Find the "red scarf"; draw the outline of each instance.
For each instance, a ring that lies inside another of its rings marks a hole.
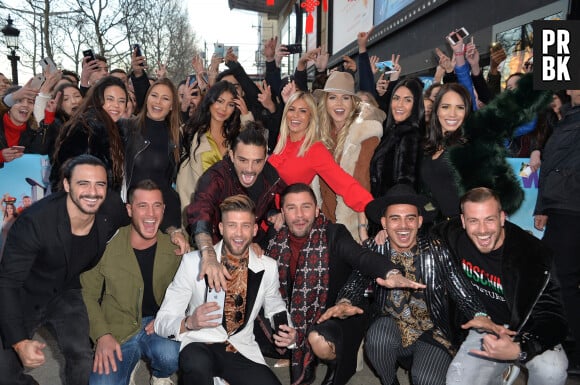
[[[278,261],[280,285],[280,293],[288,305],[292,321],[297,332],[296,340],[297,348],[292,351],[292,376],[293,384],[300,384],[304,376],[304,369],[313,361],[314,357],[306,338],[308,330],[325,311],[330,278],[328,244],[326,230],[329,222],[321,213],[315,220],[307,241],[299,253],[293,285],[290,271],[291,267],[292,253],[289,243],[289,231],[287,226],[283,227],[270,242],[267,255]]]
[[[26,130],[27,124],[25,123],[19,126],[12,122],[9,116],[8,112],[3,115],[3,122],[4,132],[7,144],[7,147],[15,146],[19,144],[20,137],[22,133]]]

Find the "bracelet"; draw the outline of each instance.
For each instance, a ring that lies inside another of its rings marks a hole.
[[[476,312],[474,316],[475,317],[485,317],[490,318],[490,317],[487,313],[483,312]]]
[[[189,329],[188,323],[188,319],[190,318],[189,314],[188,317],[187,315],[184,321],[184,326],[186,330],[191,331],[195,330],[196,329],[190,328]]]
[[[362,223],[357,226],[360,228],[368,229],[368,223]]]
[[[466,54],[462,51],[458,52],[460,51],[456,52],[454,52],[454,55],[457,56],[463,56]]]
[[[397,269],[393,269],[389,271],[388,271],[386,275],[386,279],[388,279],[391,277],[389,276],[400,274],[402,273]]]

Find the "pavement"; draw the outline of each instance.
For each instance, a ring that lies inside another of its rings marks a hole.
[[[62,385],[61,377],[63,374],[64,360],[55,341],[46,329],[40,329],[33,339],[44,341],[48,344],[45,350],[46,362],[42,367],[27,371],[36,379],[40,385]],[[375,375],[367,363],[364,363],[361,370],[356,373],[346,385],[381,385],[380,381]],[[266,360],[283,385],[290,385],[289,368],[277,368],[273,367],[275,360],[271,359]],[[135,377],[136,385],[149,385],[149,381],[150,375],[146,365],[141,365]],[[320,385],[326,373],[326,366],[321,364],[318,368],[316,374],[316,380],[312,385]],[[399,369],[398,374],[400,385],[410,385],[408,374],[405,370]],[[566,385],[580,385],[580,377],[572,377],[567,380]],[[514,385],[526,385],[525,373],[521,373]],[[177,385],[176,377],[174,377],[175,382]]]

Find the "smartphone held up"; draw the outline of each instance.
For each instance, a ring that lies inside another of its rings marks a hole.
[[[451,45],[455,45],[457,44],[464,39],[469,36],[469,32],[467,31],[465,27],[462,27],[457,29],[452,33],[447,36],[446,39]]]

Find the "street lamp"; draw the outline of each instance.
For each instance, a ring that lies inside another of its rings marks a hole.
[[[16,55],[16,51],[18,48],[18,40],[20,32],[18,29],[13,26],[13,21],[9,15],[7,22],[8,23],[1,31],[5,37],[6,45],[11,52],[8,58],[11,62],[12,72],[12,77],[13,85],[18,85],[18,78],[17,63],[20,57]]]

